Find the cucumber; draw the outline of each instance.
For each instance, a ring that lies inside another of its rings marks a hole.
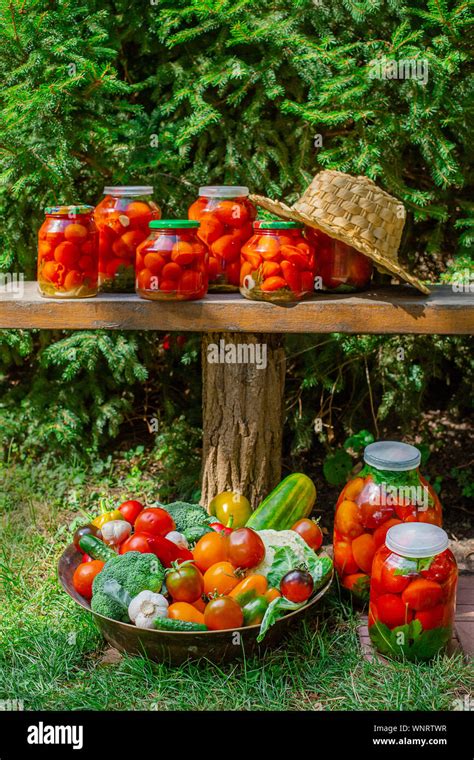
[[[272,530],[289,530],[299,519],[309,516],[316,499],[316,488],[311,479],[302,473],[295,473],[286,477],[266,498],[252,514],[245,525],[255,530],[274,529]]]
[[[84,552],[96,560],[100,560],[104,562],[113,557],[117,556],[115,552],[101,540],[94,536],[90,535],[83,535],[79,541],[79,545]]]
[[[170,631],[193,632],[198,632],[207,631],[208,629],[206,625],[199,623],[168,618],[158,617],[160,618],[155,619],[154,624],[157,629]]]

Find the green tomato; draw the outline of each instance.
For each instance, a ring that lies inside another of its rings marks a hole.
[[[226,527],[239,528],[244,526],[252,513],[251,505],[247,498],[238,492],[226,491],[215,496],[209,504],[209,511],[211,515],[215,515],[218,520]]]

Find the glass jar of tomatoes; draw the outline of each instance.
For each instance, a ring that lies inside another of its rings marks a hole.
[[[85,205],[46,207],[45,212],[46,217],[39,231],[38,238],[38,260],[37,275],[39,290],[43,296],[63,298],[74,298],[91,297],[97,295],[98,275],[98,248],[97,231],[93,219],[93,207]]]
[[[456,599],[457,569],[455,558],[448,548],[448,537],[444,530],[431,524],[414,522],[397,524],[388,530],[384,542],[375,554],[370,585],[369,634],[374,647],[384,655],[415,660],[428,660],[444,648],[451,641]]]
[[[369,258],[344,242],[335,239],[313,228],[307,227],[305,233],[307,238],[315,247],[316,258],[315,277],[315,290],[327,290],[335,292],[352,292],[363,291],[370,286],[373,270],[373,263]]]
[[[254,236],[243,246],[241,256],[240,289],[241,294],[250,299],[272,301],[298,301],[313,293],[315,258],[313,248],[303,236],[302,231],[303,225],[294,222],[272,221],[259,221],[254,224]]]
[[[200,222],[187,220],[163,220],[150,222],[150,236],[138,246],[136,257],[136,291],[139,296],[153,300],[196,300],[204,297],[208,287],[208,248],[196,235]]]
[[[421,453],[416,447],[401,442],[379,441],[368,445],[364,451],[365,466],[356,477],[351,479],[340,494],[336,507],[333,538],[335,567],[343,586],[360,600],[367,601],[372,563],[375,552],[383,543],[388,529],[403,522],[421,522],[440,526],[442,522],[442,509],[438,496],[432,487],[419,472]]]
[[[148,226],[151,221],[161,217],[161,211],[152,199],[153,187],[147,186],[105,186],[104,191],[105,198],[95,207],[94,216],[99,233],[99,282],[100,290],[106,292],[133,292],[135,281],[135,258],[137,246],[148,237]]]
[[[239,286],[241,248],[252,235],[252,223],[256,216],[256,209],[248,198],[249,188],[241,186],[207,186],[199,188],[199,197],[190,207],[188,213],[189,219],[200,221],[198,235],[209,248],[209,291],[237,291]]]

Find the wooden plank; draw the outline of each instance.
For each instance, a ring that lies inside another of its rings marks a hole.
[[[474,293],[454,293],[450,286],[434,286],[431,295],[425,296],[406,286],[383,288],[352,296],[321,294],[316,295],[309,301],[285,306],[246,300],[238,294],[211,294],[201,301],[187,302],[154,302],[143,300],[132,294],[102,294],[92,299],[45,299],[38,294],[35,282],[24,282],[24,291],[20,296],[4,291],[0,293],[0,328],[89,329],[224,332],[322,333],[335,332],[355,333],[472,334],[474,330]]]

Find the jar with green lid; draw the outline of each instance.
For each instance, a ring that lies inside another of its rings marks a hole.
[[[98,236],[93,217],[93,207],[86,205],[66,205],[45,208],[46,217],[38,233],[38,261],[37,276],[40,293],[44,296],[58,298],[82,298],[96,296],[98,286]]]
[[[369,635],[374,646],[381,654],[399,659],[420,660],[429,660],[448,645],[452,637],[456,601],[457,569],[455,558],[448,547],[448,536],[442,528],[427,523],[414,522],[395,525],[388,530],[383,544],[377,551],[373,561],[370,587],[369,624]]]
[[[298,301],[313,293],[315,259],[313,247],[303,236],[303,225],[293,222],[259,220],[254,223],[254,236],[243,246],[241,254],[240,293],[248,299],[282,302]]]
[[[152,221],[149,225],[150,230],[148,238],[139,245],[136,254],[136,291],[139,296],[152,300],[196,300],[204,297],[208,287],[208,248],[197,236],[199,222],[187,219],[173,220]]]

